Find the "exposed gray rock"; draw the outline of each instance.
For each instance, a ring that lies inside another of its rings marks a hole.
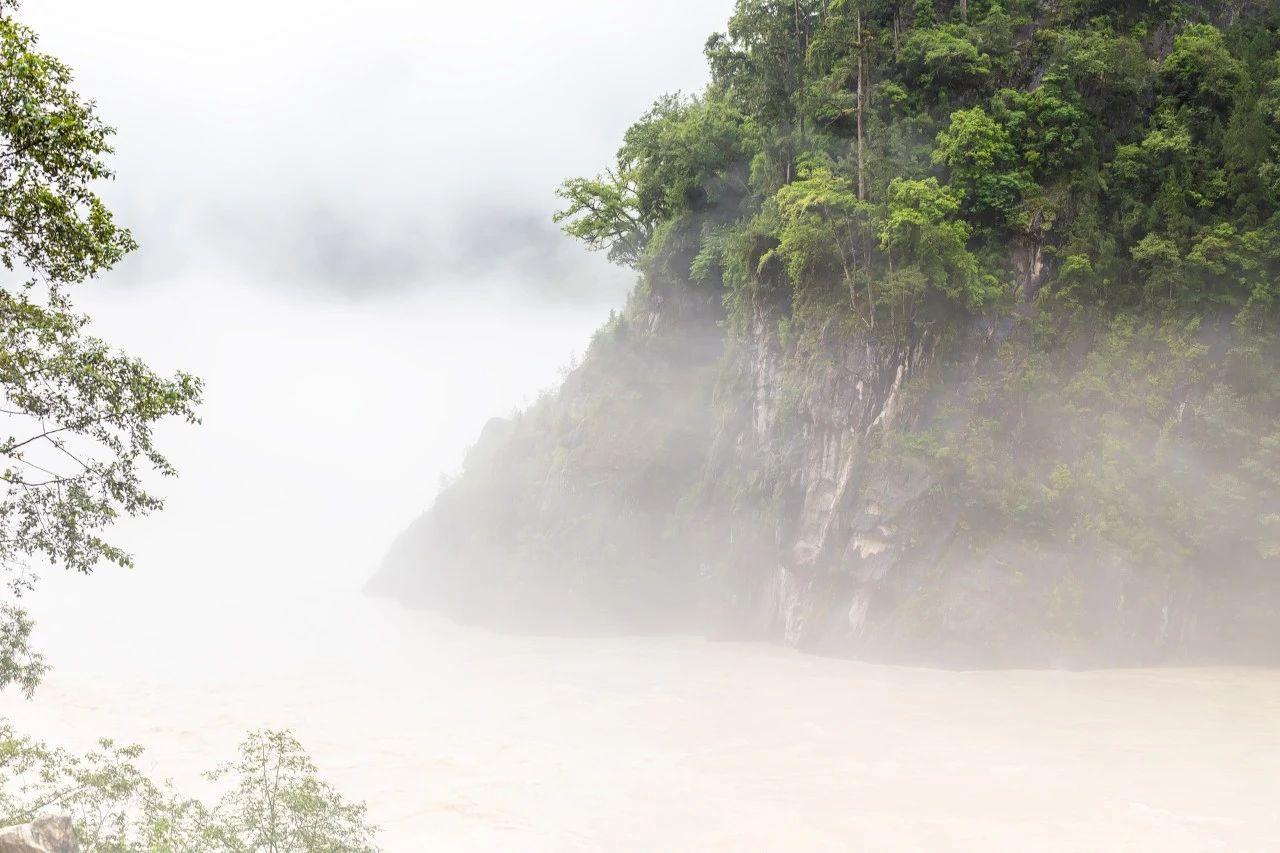
[[[71,819],[65,816],[44,816],[30,823],[12,826],[0,829],[0,853],[79,853],[80,848],[76,840],[74,829]]]
[[[1112,665],[1194,660],[1271,661],[1280,653],[1280,578],[1254,554],[1177,541],[1181,530],[1132,518],[1154,547],[1144,556],[1087,526],[1044,533],[977,515],[941,464],[893,445],[907,432],[954,426],[957,411],[986,417],[968,398],[1013,385],[997,354],[1028,333],[1011,318],[977,321],[944,334],[926,324],[908,343],[837,325],[822,311],[802,321],[766,301],[756,302],[731,330],[711,303],[687,285],[638,294],[617,324],[606,328],[558,393],[512,421],[491,421],[467,461],[465,473],[397,543],[368,589],[497,627],[610,630],[694,630],[727,637],[768,639],[823,653],[953,666]],[[1051,434],[1042,422],[1068,410],[1035,404],[1001,410],[1009,435]],[[1176,458],[1190,469],[1196,457],[1187,439],[1196,406],[1181,402],[1163,440],[1183,443]],[[1070,459],[1073,444],[1028,449],[1027,456]],[[1040,273],[1037,249],[1027,256],[1024,286],[1032,289]],[[1087,343],[1052,355],[1077,363],[1089,348]],[[1007,466],[1015,453],[990,454]]]

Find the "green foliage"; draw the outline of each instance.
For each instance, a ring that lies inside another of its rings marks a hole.
[[[1041,86],[1030,91],[1031,96],[1042,90],[1047,98],[1078,106],[1084,112],[1083,127],[1090,132],[1098,151],[1106,155],[1118,140],[1128,137],[1136,126],[1145,120],[1146,105],[1151,101],[1155,65],[1138,39],[1128,34],[1118,34],[1102,21],[1088,21],[1078,28],[1053,30],[1044,33],[1042,39],[1049,54],[1048,63]],[[1026,144],[1034,145],[1035,135]],[[1081,120],[1072,116],[1072,124]]]
[[[1161,65],[1160,74],[1163,90],[1173,101],[1194,114],[1200,122],[1225,117],[1237,94],[1237,89],[1246,78],[1245,70],[1226,45],[1223,33],[1211,24],[1192,24],[1182,31],[1174,41],[1173,49]]]
[[[780,220],[777,228],[778,246],[762,257],[760,263],[765,264],[775,255],[783,259],[793,281],[804,282],[813,275],[838,269],[846,281],[853,280],[859,256],[869,242],[871,206],[858,200],[853,182],[848,177],[838,173],[835,165],[827,158],[813,156],[804,158],[798,166],[796,179],[779,190],[773,200]]]
[[[152,781],[137,767],[144,750],[135,745],[119,746],[106,739],[88,753],[76,754],[21,736],[6,722],[0,722],[0,819],[6,825],[28,822],[46,813],[70,815],[85,853],[216,853],[360,853],[377,849],[373,841],[377,828],[367,822],[364,804],[347,802],[317,775],[318,771],[299,743],[287,732],[266,730],[250,733],[240,745],[238,758],[207,775],[228,790],[212,807],[178,794],[170,783]]]
[[[37,50],[35,34],[9,17],[0,15],[0,134],[8,146],[0,174],[0,220],[6,224],[0,243],[0,260],[10,272],[17,267],[56,283],[80,282],[117,262],[135,246],[129,232],[116,227],[111,215],[90,185],[112,175],[103,158],[112,152],[108,141],[113,131],[96,117],[91,103],[81,99],[71,87],[72,73],[62,62]]]
[[[797,118],[795,99],[803,86],[810,35],[817,26],[823,3],[819,0],[794,0],[785,3],[778,0],[738,0],[726,32],[710,36],[705,51],[713,78],[712,90],[741,105],[745,112],[767,126],[785,125],[788,131]]]
[[[703,236],[690,268],[690,277],[697,282],[707,281],[717,270],[723,283],[734,286],[745,286],[750,282],[753,271],[745,261],[751,254],[750,246],[753,236],[750,228],[734,225],[708,226]]]
[[[121,513],[138,514],[161,508],[161,501],[144,489],[138,470],[142,462],[165,476],[175,472],[152,444],[152,424],[172,414],[194,422],[193,402],[199,395],[199,381],[183,373],[171,379],[157,376],[138,360],[112,352],[106,344],[85,334],[86,318],[72,314],[61,296],[50,297],[47,305],[38,304],[27,291],[15,294],[0,291],[0,383],[13,426],[28,422],[28,432],[8,435],[0,446],[5,468],[0,477],[8,487],[0,510],[0,563],[36,553],[76,571],[87,572],[101,559],[128,565],[129,557],[95,535]]]
[[[313,762],[290,732],[265,730],[251,733],[239,748],[239,757],[209,774],[212,781],[229,781],[234,785],[212,811],[212,821],[203,833],[217,849],[234,853],[258,853],[262,851],[305,851],[309,853],[359,853],[376,850],[373,841],[375,828],[367,824],[364,804],[346,802],[333,788],[319,779]]]
[[[48,668],[42,655],[31,648],[30,639],[34,624],[28,614],[20,608],[7,603],[0,608],[0,685],[16,685],[29,699]]]
[[[192,851],[211,850],[202,837],[202,828],[209,815],[198,802],[179,798],[169,785],[153,783],[136,765],[143,752],[139,746],[120,746],[104,738],[95,749],[80,755],[46,745],[16,733],[8,722],[0,722],[0,811],[5,825],[28,822],[48,812],[72,817],[82,849],[94,853],[131,853],[135,851]]]
[[[1278,402],[1267,386],[1240,381],[1228,362],[1212,355],[1225,330],[1202,328],[1197,321],[1158,321],[1133,313],[1119,314],[1098,331],[1091,317],[1063,323],[1053,345],[1017,338],[977,372],[954,365],[941,384],[945,400],[935,414],[898,440],[901,455],[925,459],[964,513],[969,529],[977,531],[1014,531],[1090,547],[1102,541],[1127,553],[1135,565],[1166,572],[1192,564],[1217,566],[1227,553],[1240,562],[1276,559],[1276,531],[1271,509],[1280,498],[1280,479],[1274,476],[1280,442],[1274,430]]]
[[[68,291],[112,266],[136,245],[128,231],[117,227],[93,186],[112,175],[106,163],[112,131],[97,118],[92,104],[76,95],[68,67],[38,50],[35,36],[0,8],[0,131],[5,153],[0,159],[0,259],[11,281],[0,285],[0,567],[12,596],[31,588],[28,561],[38,559],[86,573],[102,560],[127,566],[130,557],[101,537],[118,516],[144,514],[162,507],[142,479],[148,470],[165,477],[175,472],[151,440],[154,423],[173,416],[193,422],[202,386],[190,375],[159,376],[138,360],[119,353],[87,332],[88,319],[74,311]],[[44,665],[26,644],[31,628],[19,607],[6,606],[2,614],[9,619],[0,648],[0,686],[15,681],[29,693]]]
[[[641,218],[636,188],[631,179],[614,171],[608,171],[594,179],[576,178],[566,180],[556,193],[566,203],[566,207],[555,214],[555,222],[564,224],[565,233],[583,241],[590,249],[607,251],[610,260],[632,266],[637,264],[653,233],[655,222]]]
[[[980,216],[989,216],[998,221],[1012,220],[1017,205],[1031,180],[1022,170],[1020,160],[1007,129],[995,121],[980,106],[954,112],[947,127],[939,134],[933,156],[934,163],[944,165],[949,169],[951,186],[962,192],[967,208]]]
[[[1012,142],[1025,170],[1016,176],[1017,189],[1024,192],[1032,182],[1043,183],[1071,173],[1082,165],[1088,154],[1093,140],[1093,123],[1076,93],[1069,89],[1065,91],[1047,83],[1027,93],[1010,89],[1002,90],[995,106],[1009,130],[1008,137]],[[1011,170],[1010,161],[994,161],[993,165]]]
[[[685,99],[677,95],[661,98],[644,117],[627,131],[615,167],[594,179],[577,178],[566,181],[556,193],[567,205],[553,216],[568,234],[584,241],[593,250],[607,250],[611,261],[637,267],[660,226],[682,214],[714,207],[735,190],[745,190],[745,160],[753,125],[729,103],[716,99]]]
[[[958,191],[940,185],[937,179],[905,180],[898,178],[889,185],[885,216],[877,226],[881,247],[900,259],[899,277],[907,270],[915,270],[928,285],[970,310],[978,310],[1000,293],[1000,285],[993,275],[983,271],[975,255],[966,248],[970,234],[970,226],[957,215],[962,203]]]
[[[1280,256],[1274,249],[1280,185],[1280,33],[1275,17],[1254,9],[1219,27],[1202,5],[1112,7],[1072,3],[1034,15],[1026,4],[974,3],[966,15],[925,2],[909,10],[900,3],[739,1],[727,29],[706,45],[713,80],[703,99],[664,98],[627,133],[617,166],[598,179],[569,181],[560,192],[570,205],[556,215],[567,231],[622,262],[637,265],[663,224],[681,220],[680,232],[704,235],[690,257],[695,279],[707,282],[717,270],[728,301],[740,305],[745,287],[770,300],[843,282],[868,328],[899,339],[918,333],[913,324],[948,322],[946,313],[919,310],[936,292],[958,309],[954,317],[1008,309],[1006,281],[1031,274],[1026,257],[1035,257],[1035,281],[1022,281],[1025,298],[1104,310],[1233,311],[1254,325],[1274,311]],[[944,224],[928,208],[942,203],[943,190],[961,203]],[[785,274],[789,287],[759,289],[759,282]],[[938,180],[935,203],[923,197],[930,178]],[[892,323],[874,323],[891,306]]]
[[[933,95],[934,99],[951,100],[953,95],[960,94],[962,100],[967,98],[991,76],[991,58],[979,49],[970,36],[969,27],[960,25],[937,26],[913,29],[902,44],[900,60],[904,71],[904,81],[912,87]]]
[[[665,99],[628,132],[618,167],[596,182],[579,179],[565,184],[567,231],[634,264],[662,222],[681,218],[684,228],[710,236],[696,265],[700,281],[713,269],[736,269],[720,283],[731,289],[768,274],[775,259],[790,280],[791,294],[843,280],[872,322],[885,300],[897,307],[885,334],[912,334],[911,324],[947,318],[917,310],[937,290],[965,312],[1004,310],[1002,282],[1029,274],[1024,256],[1036,257],[1036,280],[1021,289],[1025,296],[1114,312],[1137,308],[1165,311],[1234,311],[1254,324],[1274,310],[1279,255],[1274,251],[1280,184],[1280,25],[1265,9],[1244,10],[1225,27],[1204,4],[1112,6],[1071,3],[1035,14],[1026,4],[974,3],[966,15],[930,4],[738,1],[726,32],[707,42],[712,82],[703,100]],[[920,230],[930,219],[920,195],[931,178],[961,202],[950,228]],[[757,237],[731,244],[720,237],[746,229]],[[938,259],[920,254],[933,239],[947,252]],[[869,226],[880,239],[860,245]],[[891,246],[915,255],[894,258]]]

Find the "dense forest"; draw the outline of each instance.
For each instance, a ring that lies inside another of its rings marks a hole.
[[[558,220],[568,233],[642,274],[627,310],[612,319],[560,394],[486,431],[462,477],[392,553],[387,572],[448,578],[446,598],[483,612],[503,589],[551,588],[628,623],[646,600],[665,618],[690,610],[815,648],[999,661],[1221,654],[1254,657],[1272,648],[1280,557],[1280,378],[1275,340],[1280,246],[1280,18],[1274,4],[1239,2],[739,2],[726,29],[705,44],[712,81],[701,95],[665,95],[627,131],[615,163],[597,177],[565,181]]]
[[[650,264],[674,237],[698,242],[691,278],[738,291],[789,287],[796,305],[818,297],[814,289],[839,286],[853,323],[882,337],[918,335],[932,321],[983,313],[1004,313],[1033,300],[1057,313],[1146,311],[1185,321],[1192,316],[1235,319],[1241,333],[1260,328],[1273,304],[1277,130],[1280,124],[1280,57],[1270,4],[1066,3],[740,3],[728,29],[706,44],[713,82],[703,96],[665,96],[627,132],[616,166],[596,180],[576,179],[564,184],[566,230],[624,264]]]

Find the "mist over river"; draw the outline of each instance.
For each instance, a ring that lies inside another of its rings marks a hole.
[[[170,667],[91,672],[62,667],[29,704],[6,696],[3,709],[25,731],[81,748],[105,733],[147,745],[143,767],[198,792],[201,772],[230,752],[242,731],[260,725],[291,726],[332,781],[347,795],[367,800],[387,850],[782,849],[1263,850],[1280,844],[1274,793],[1280,757],[1280,679],[1275,672],[1228,668],[1075,672],[952,672],[879,666],[808,656],[776,647],[676,637],[592,639],[508,636],[467,628],[383,602],[302,595],[282,610],[277,602],[216,602],[189,617],[185,636],[155,634],[150,641],[168,646]]]

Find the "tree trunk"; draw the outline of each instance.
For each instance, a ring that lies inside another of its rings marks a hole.
[[[967,23],[968,19],[968,0],[960,0],[959,7],[962,21]]]
[[[863,118],[864,100],[864,47],[861,18],[861,13],[859,9],[856,21],[858,36],[857,79],[856,89],[857,107],[856,111],[857,157],[857,196],[860,201],[865,201],[864,146],[864,122]]]
[[[801,92],[804,85],[804,70],[807,53],[807,33],[802,25],[802,21],[799,6],[799,0],[793,0],[794,22],[794,30],[798,56],[795,75],[795,93]],[[804,114],[799,114],[799,124],[800,138],[804,139],[805,125]]]

